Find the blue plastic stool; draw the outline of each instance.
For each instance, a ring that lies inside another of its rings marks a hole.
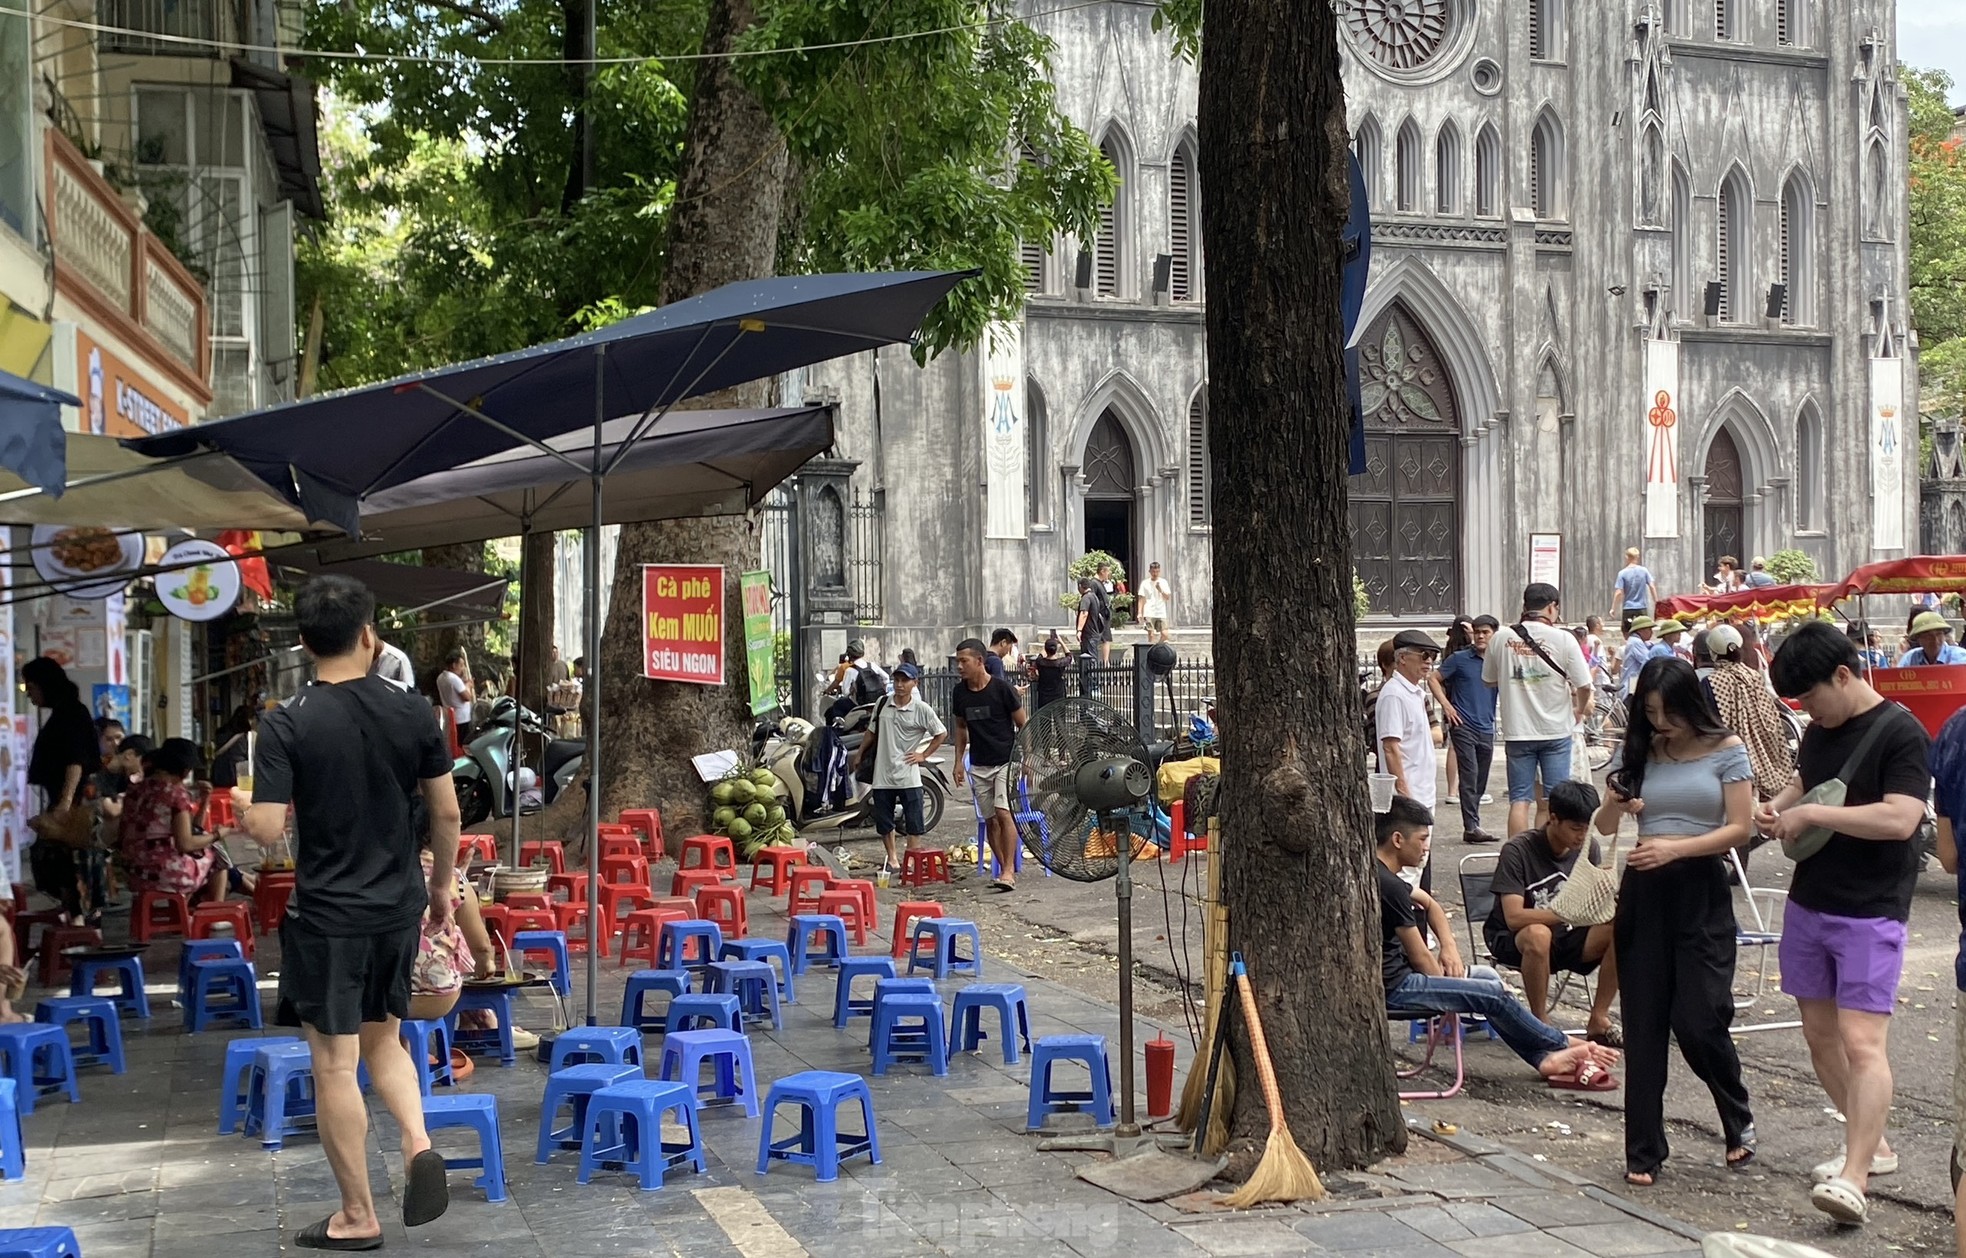
[[[303,1043],[261,1045],[256,1052],[250,1074],[244,1133],[249,1136],[258,1131],[263,1149],[279,1150],[287,1136],[302,1133],[301,1119],[314,1117],[316,1106],[310,1047]]]
[[[0,1178],[17,1182],[25,1177],[25,1163],[24,1137],[17,1101],[17,1086],[12,1079],[0,1079]]]
[[[662,1033],[666,1024],[666,1018],[643,1014],[645,998],[659,992],[667,992],[672,999],[688,994],[691,987],[691,976],[687,970],[650,970],[637,971],[629,976],[624,993],[620,1024],[647,1033]]]
[[[37,1003],[35,1022],[66,1028],[72,1022],[83,1022],[86,1034],[83,1044],[71,1047],[76,1066],[108,1065],[114,1074],[124,1074],[126,1069],[118,1008],[114,1001],[106,998],[69,996],[43,999]]]
[[[845,926],[841,916],[829,914],[800,914],[791,917],[787,940],[793,975],[804,975],[813,963],[823,963],[836,968],[849,956]],[[826,943],[826,952],[817,952],[810,946],[815,935]]]
[[[721,928],[715,923],[700,919],[663,922],[658,936],[657,969],[700,970],[715,960],[723,943]],[[684,960],[690,953],[690,942],[697,942],[696,959]]]
[[[511,1067],[516,1061],[516,1052],[512,1035],[515,989],[508,987],[474,988],[468,986],[463,990],[458,1003],[446,1017],[453,1046],[473,1055],[496,1055],[502,1066]],[[460,1027],[459,1014],[475,1010],[491,1010],[498,1024],[491,1030]]]
[[[535,1160],[539,1164],[546,1164],[555,1149],[579,1149],[586,1127],[587,1108],[592,1094],[615,1083],[645,1078],[641,1067],[602,1064],[585,1064],[566,1067],[549,1075],[546,1082]],[[572,1108],[572,1121],[566,1128],[555,1128],[554,1124],[562,1107]],[[614,1142],[611,1132],[608,1141]]]
[[[730,960],[711,963],[706,969],[706,982],[710,991],[738,995],[743,1017],[756,1021],[767,1021],[773,1029],[782,1029],[783,1025],[777,977],[768,961]]]
[[[885,994],[878,999],[873,1014],[872,1073],[876,1076],[885,1075],[889,1066],[904,1058],[920,1058],[938,1078],[948,1074],[948,1054],[943,1022],[944,1010],[939,996],[933,993],[902,992]]]
[[[77,959],[72,965],[69,995],[74,996],[94,996],[98,977],[113,976],[120,980],[120,993],[110,998],[120,1011],[139,1018],[150,1018],[150,1013],[141,958],[136,957],[118,959]]]
[[[672,999],[668,1009],[664,1030],[666,1034],[673,1034],[703,1025],[734,1031],[741,1030],[741,1009],[738,997],[725,993],[691,993]]]
[[[597,1062],[605,1064],[643,1066],[643,1049],[641,1032],[629,1027],[586,1026],[571,1028],[557,1034],[551,1050],[550,1071],[556,1072],[566,1066]]]
[[[188,1007],[192,975],[191,965],[196,961],[229,959],[244,960],[244,954],[238,939],[184,940],[179,960],[178,973],[179,1004]]]
[[[39,1023],[19,1023],[0,1026],[0,1072],[16,1083],[19,1112],[23,1115],[33,1114],[40,1094],[65,1091],[71,1103],[80,1103],[79,1088],[71,1044],[64,1028]]]
[[[871,1051],[875,1042],[874,1018],[884,1000],[899,994],[919,994],[938,995],[933,981],[925,978],[876,978],[875,993],[869,1004],[870,1027],[867,1045]]]
[[[594,1171],[609,1163],[619,1163],[628,1173],[638,1175],[644,1190],[660,1189],[665,1172],[686,1163],[699,1173],[706,1173],[706,1163],[697,1126],[692,1090],[688,1085],[642,1079],[617,1083],[591,1094],[576,1181],[587,1185]],[[661,1139],[661,1115],[676,1110],[689,1138],[683,1143],[666,1142]]]
[[[451,1055],[452,1047],[450,1027],[444,1019],[421,1020],[405,1019],[401,1021],[401,1037],[417,1071],[422,1095],[429,1097],[436,1086],[454,1086]],[[432,1056],[438,1058],[433,1064]]]
[[[1032,1054],[1030,1098],[1027,1119],[1028,1129],[1039,1130],[1047,1113],[1071,1111],[1089,1103],[1097,1126],[1104,1127],[1113,1125],[1109,1065],[1105,1036],[1086,1034],[1044,1036],[1036,1041]],[[1089,1068],[1091,1090],[1087,1092],[1068,1092],[1052,1089],[1051,1069],[1059,1061],[1080,1061]]]
[[[39,1227],[37,1228],[0,1230],[0,1258],[81,1258],[81,1251],[73,1231],[66,1227]]]
[[[783,1003],[796,1003],[794,980],[790,953],[786,944],[776,940],[764,939],[735,939],[725,941],[719,949],[718,960],[733,959],[760,961],[778,960],[780,966],[778,982]]]
[[[846,1027],[852,1017],[871,1016],[874,1003],[873,998],[857,999],[851,996],[852,985],[857,978],[873,976],[877,982],[882,979],[892,980],[897,976],[892,959],[884,957],[855,957],[845,960],[839,967],[834,1012],[834,1025],[836,1029]]]
[[[759,1116],[758,1094],[748,1038],[743,1033],[717,1029],[678,1032],[665,1038],[660,1059],[659,1079],[687,1084],[697,1105],[742,1101],[747,1117]],[[715,1077],[710,1085],[701,1084],[701,1068],[707,1061],[715,1067]]]
[[[861,1076],[837,1072],[807,1071],[774,1081],[766,1098],[757,1169],[757,1174],[766,1174],[771,1161],[778,1160],[814,1166],[816,1182],[835,1182],[840,1160],[866,1152],[874,1164],[882,1163],[870,1091]],[[778,1142],[772,1138],[778,1106],[792,1102],[802,1107],[798,1133]],[[839,1133],[837,1111],[841,1103],[858,1100],[863,1120],[863,1133]]]
[[[524,958],[528,953],[541,952],[550,954],[553,961],[552,988],[559,996],[568,997],[572,993],[569,943],[565,932],[557,930],[525,930],[514,933],[509,942],[510,955],[514,958]]]
[[[185,1012],[186,1030],[195,1034],[208,1028],[217,1021],[241,1021],[254,1030],[263,1028],[256,972],[251,962],[234,958],[193,961],[190,966],[190,986]]]
[[[480,1145],[479,1156],[475,1158],[444,1157],[444,1165],[449,1170],[476,1169],[482,1172],[473,1183],[486,1191],[487,1202],[497,1203],[507,1200],[496,1096],[480,1093],[453,1093],[439,1097],[426,1097],[422,1106],[426,1127],[430,1132],[452,1128],[469,1128],[478,1134]]]
[[[232,1134],[248,1110],[250,1095],[249,1085],[251,1070],[259,1049],[264,1046],[302,1043],[298,1037],[283,1035],[235,1038],[227,1043],[220,1106],[218,1134]]]
[[[973,921],[949,918],[921,918],[916,921],[910,943],[908,958],[908,973],[913,974],[917,969],[932,967],[934,979],[945,979],[953,973],[966,973],[982,977],[982,951],[979,931]],[[972,944],[971,957],[965,960],[959,956],[956,945],[959,938],[967,938]],[[924,936],[933,948],[925,960],[923,953]]]
[[[1020,1060],[1018,1041],[1021,1036],[1026,1052],[1031,1048],[1028,1011],[1025,989],[1020,984],[975,983],[958,990],[952,1005],[949,1036],[951,1051],[974,1052],[988,1036],[981,1028],[982,1014],[987,1009],[998,1010],[1004,1062],[1013,1065]]]

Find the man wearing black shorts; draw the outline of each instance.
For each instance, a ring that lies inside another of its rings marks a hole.
[[[405,1171],[402,1209],[406,1227],[428,1223],[448,1208],[443,1158],[432,1150],[423,1118],[418,1072],[399,1040],[425,911],[438,924],[450,918],[460,820],[443,733],[421,699],[369,674],[377,649],[373,597],[359,582],[332,576],[312,580],[295,600],[300,635],[318,674],[286,707],[264,714],[259,723],[252,795],[240,795],[246,831],[266,843],[283,833],[290,804],[296,821],[296,888],[280,930],[279,1024],[300,1027],[311,1050],[320,1138],[340,1190],[342,1210],[296,1234],[301,1248],[356,1250],[381,1248],[383,1241],[367,1175],[367,1111],[357,1083],[357,1063],[366,1062],[374,1086],[400,1128]],[[425,882],[411,798],[420,792],[428,813],[433,867]]]

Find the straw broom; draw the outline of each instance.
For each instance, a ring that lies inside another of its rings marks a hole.
[[[1205,1011],[1203,1049],[1214,1042],[1219,1021],[1227,1015],[1224,1006],[1228,978],[1227,915],[1220,891],[1220,822],[1210,819],[1204,866],[1204,895]],[[1227,1146],[1229,1117],[1236,1088],[1233,1060],[1225,1054],[1216,1072],[1216,1095],[1209,1114],[1209,1126],[1201,1145],[1202,1152],[1211,1156]],[[1186,1079],[1176,1124],[1183,1131],[1193,1131],[1199,1121],[1208,1072],[1204,1055],[1199,1069],[1191,1069]]]
[[[1254,995],[1242,957],[1236,954],[1232,966],[1271,1125],[1263,1155],[1254,1171],[1239,1190],[1222,1199],[1220,1204],[1232,1208],[1242,1208],[1266,1202],[1322,1199],[1326,1194],[1316,1171],[1290,1135],[1276,1078]]]

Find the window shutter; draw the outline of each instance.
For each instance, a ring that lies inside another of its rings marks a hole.
[[[1022,240],[1020,244],[1020,261],[1025,270],[1025,292],[1030,295],[1041,295],[1044,291],[1044,281],[1043,268],[1045,251],[1041,243],[1033,240]]]
[[[1794,42],[1791,16],[1792,6],[1791,0],[1778,0],[1776,8],[1776,26],[1777,44],[1787,46]]]
[[[1543,183],[1543,146],[1540,128],[1532,136],[1529,160],[1529,181],[1531,193],[1532,211],[1537,219],[1547,218],[1546,198]]]
[[[1193,301],[1193,237],[1191,211],[1192,201],[1193,166],[1184,145],[1176,150],[1170,173],[1169,196],[1171,267],[1170,286],[1172,301]]]
[[[1190,526],[1206,526],[1210,523],[1209,496],[1209,464],[1205,390],[1197,394],[1191,404],[1188,420],[1188,482]]]
[[[1717,276],[1721,284],[1719,316],[1723,321],[1731,321],[1734,298],[1731,265],[1731,245],[1733,210],[1731,188],[1724,185],[1717,200],[1716,247],[1715,253]]]
[[[1545,0],[1531,0],[1528,17],[1529,50],[1532,59],[1541,60],[1546,59],[1548,54],[1544,6]]]
[[[1793,232],[1795,225],[1792,220],[1790,191],[1785,188],[1779,212],[1779,253],[1778,270],[1784,290],[1779,320],[1784,324],[1794,323],[1795,293],[1793,258],[1794,243]]]
[[[1731,40],[1733,36],[1732,9],[1732,0],[1716,0],[1715,9],[1715,38],[1719,40]]]
[[[261,280],[259,303],[260,353],[273,378],[275,390],[281,401],[293,398],[297,349],[294,301],[294,207],[292,201],[283,201],[260,212],[260,252]]]

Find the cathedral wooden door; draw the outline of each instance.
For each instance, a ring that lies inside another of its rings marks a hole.
[[[1446,369],[1429,338],[1405,309],[1396,304],[1380,315],[1360,339],[1360,371],[1365,430],[1365,471],[1349,481],[1353,558],[1375,613],[1395,615],[1450,614],[1458,610],[1460,563],[1460,423]]]
[[[1701,578],[1703,585],[1718,571],[1721,556],[1735,557],[1737,568],[1744,570],[1749,557],[1743,554],[1745,483],[1742,461],[1737,445],[1725,426],[1716,433],[1707,453],[1704,468],[1706,481],[1703,513],[1705,566]]]

